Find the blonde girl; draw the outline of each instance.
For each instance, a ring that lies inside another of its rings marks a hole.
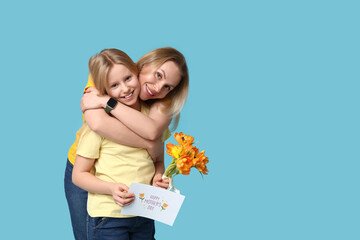
[[[120,215],[121,207],[131,204],[134,199],[134,195],[128,192],[128,186],[133,182],[151,184],[154,175],[161,177],[164,171],[164,165],[163,160],[156,159],[155,165],[145,149],[130,147],[118,144],[100,136],[84,124],[81,131],[73,173],[73,183],[89,192],[87,207],[89,215],[88,233],[89,239],[101,239],[105,236],[111,236],[122,239],[154,239],[154,220],[138,217]],[[89,70],[94,79],[94,83],[100,94],[107,94],[110,98],[112,108],[121,103],[146,115],[148,107],[139,101],[140,86],[137,77],[137,67],[125,53],[116,49],[106,49],[91,58],[89,62]],[[111,113],[112,109],[107,107],[106,112]],[[101,229],[96,229],[99,224],[103,225]]]

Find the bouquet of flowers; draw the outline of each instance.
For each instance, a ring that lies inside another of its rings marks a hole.
[[[208,170],[206,164],[209,162],[208,157],[204,156],[205,150],[199,152],[199,149],[193,145],[194,143],[194,137],[181,133],[175,133],[174,136],[175,140],[179,143],[179,145],[175,145],[171,143],[166,144],[167,149],[166,153],[174,158],[167,168],[163,176],[163,179],[169,179],[169,186],[168,190],[172,189],[177,193],[181,192],[175,188],[172,183],[173,181],[173,177],[179,174],[189,175],[191,168],[195,168],[199,171],[201,175],[207,175],[209,171]]]

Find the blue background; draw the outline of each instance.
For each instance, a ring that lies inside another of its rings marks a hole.
[[[177,176],[174,183],[187,196],[173,227],[157,223],[156,239],[275,239],[360,239],[359,148],[359,49],[359,3],[354,1],[222,1],[72,1],[4,1],[0,2],[1,52],[1,156],[1,235],[7,239],[73,239],[69,215],[63,189],[63,179],[67,152],[81,123],[79,103],[88,75],[87,65],[89,57],[105,48],[120,48],[136,61],[145,53],[158,47],[171,46],[178,49],[186,56],[190,72],[190,94],[177,130],[195,136],[199,149],[205,149],[210,161],[208,167],[211,173],[203,179],[194,171],[188,176]]]

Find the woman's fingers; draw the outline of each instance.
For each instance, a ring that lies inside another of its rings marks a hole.
[[[159,181],[155,183],[156,185],[156,187],[160,187],[166,189],[167,189],[169,185],[170,184],[165,182]]]

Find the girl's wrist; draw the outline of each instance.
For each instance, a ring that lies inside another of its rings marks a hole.
[[[116,184],[114,183],[110,183],[110,181],[108,185],[108,189],[107,192],[108,190],[108,195],[113,195],[115,192],[116,188]]]

